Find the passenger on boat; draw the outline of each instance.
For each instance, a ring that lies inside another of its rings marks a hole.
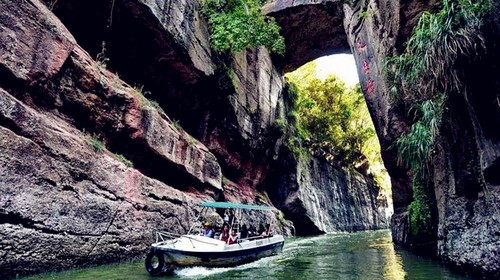
[[[251,225],[249,226],[248,235],[249,237],[253,237],[257,235],[255,228],[253,225]]]
[[[211,224],[208,222],[207,221],[204,225],[204,227],[201,232],[201,235],[206,236],[204,237],[214,238],[215,233],[213,229],[211,228]]]
[[[228,244],[233,244],[237,243],[238,238],[237,235],[236,231],[232,230],[231,231],[228,241]]]
[[[264,224],[262,223],[260,223],[259,227],[258,232],[255,233],[260,236],[264,235],[267,231],[267,230]]]
[[[219,239],[219,240],[223,241],[227,243],[227,242],[229,238],[229,225],[226,223],[224,223],[223,226]]]
[[[225,223],[229,223],[230,221],[230,214],[229,209],[226,209],[224,214],[224,218],[223,219]]]
[[[240,237],[241,239],[245,239],[248,238],[249,234],[248,230],[246,225],[243,225],[240,232]]]
[[[267,227],[262,225],[261,223],[261,228],[263,229],[260,235],[262,237],[271,237],[273,235],[272,232],[272,225],[270,224],[267,225]]]
[[[262,233],[261,236],[268,237],[272,237],[273,235],[272,228],[272,224],[268,224],[267,226],[267,230]]]

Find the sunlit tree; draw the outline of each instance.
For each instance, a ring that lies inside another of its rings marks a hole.
[[[345,83],[332,74],[323,81],[316,77],[316,63],[312,62],[292,73],[287,75],[288,82],[294,84],[297,89],[297,105],[298,125],[305,131],[304,136],[305,144],[313,155],[322,157],[331,162],[340,162],[346,165],[354,165],[358,166],[364,163],[371,154],[371,145],[364,145],[374,138],[376,142],[375,134],[361,89],[358,85],[352,88],[346,87]]]

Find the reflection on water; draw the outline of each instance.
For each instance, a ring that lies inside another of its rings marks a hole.
[[[306,238],[290,238],[286,240],[283,252],[279,255],[262,259],[252,263],[232,268],[216,268],[212,269],[200,267],[177,269],[173,277],[150,277],[145,271],[142,260],[126,263],[111,265],[105,265],[93,268],[75,270],[59,273],[40,275],[25,279],[75,279],[84,280],[107,279],[227,279],[354,279],[386,279],[390,280],[405,279],[469,279],[455,274],[434,261],[416,256],[393,245],[389,231],[372,231],[370,232],[331,234]]]
[[[390,280],[405,279],[406,273],[403,267],[403,263],[400,254],[397,254],[395,250],[394,245],[389,236],[389,240],[384,239],[379,241],[381,243],[371,246],[381,251],[383,255],[384,259],[384,265],[383,278]]]

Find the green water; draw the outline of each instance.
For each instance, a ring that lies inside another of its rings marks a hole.
[[[283,251],[280,255],[262,259],[252,263],[232,268],[218,268],[212,269],[199,267],[178,269],[173,277],[150,277],[144,269],[143,260],[111,265],[103,265],[95,268],[81,269],[57,273],[45,274],[27,278],[22,280],[33,279],[74,279],[85,280],[108,279],[232,279],[343,279],[464,279],[471,279],[453,273],[435,261],[419,257],[397,247],[392,243],[389,231],[372,231],[347,234],[329,234],[315,237],[286,239]]]

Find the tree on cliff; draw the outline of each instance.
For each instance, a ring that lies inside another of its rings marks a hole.
[[[311,154],[324,158],[328,161],[339,163],[345,166],[366,167],[368,162],[374,165],[381,162],[380,149],[372,122],[359,84],[351,88],[346,87],[345,83],[333,75],[328,76],[325,80],[321,80],[316,77],[316,63],[312,62],[305,65],[294,72],[286,75],[288,82],[296,88],[296,103],[297,125],[306,146]]]
[[[272,17],[262,15],[261,11],[261,7],[264,1],[260,0],[203,0],[204,13],[207,17],[210,29],[210,39],[212,47],[216,50],[224,52],[229,51],[232,53],[237,53],[246,49],[258,46],[265,46],[269,51],[281,54],[284,54],[285,50],[284,38],[280,35],[280,28]]]

